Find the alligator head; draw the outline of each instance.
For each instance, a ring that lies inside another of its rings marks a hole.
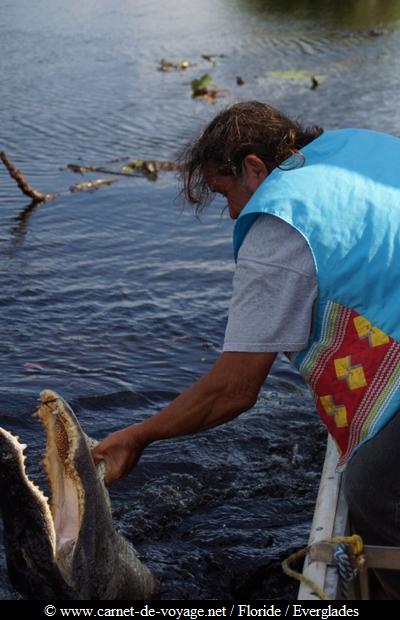
[[[31,599],[98,599],[102,600],[123,599],[147,599],[155,594],[155,582],[149,570],[141,563],[132,547],[116,530],[113,523],[108,493],[102,479],[101,465],[96,468],[91,457],[91,449],[95,443],[84,434],[70,406],[57,394],[49,389],[41,393],[38,415],[45,428],[47,438],[44,463],[51,490],[50,505],[44,494],[28,477],[25,470],[23,452],[26,446],[5,429],[0,428],[0,504],[4,525],[4,540],[9,576],[14,587],[23,597]]]

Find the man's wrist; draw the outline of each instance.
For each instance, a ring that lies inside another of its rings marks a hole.
[[[155,440],[154,434],[152,431],[152,424],[149,424],[150,420],[142,422],[136,423],[128,427],[126,430],[128,433],[131,441],[135,443],[139,448],[143,449]]]

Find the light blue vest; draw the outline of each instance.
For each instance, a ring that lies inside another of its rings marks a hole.
[[[294,357],[293,361],[313,390],[318,410],[336,441],[341,455],[340,464],[344,465],[358,446],[378,432],[400,407],[400,139],[382,133],[357,129],[344,129],[325,132],[302,150],[305,158],[304,166],[291,169],[274,169],[253,195],[241,213],[234,228],[234,252],[236,260],[242,242],[259,213],[268,213],[278,216],[296,228],[308,242],[315,262],[319,291],[312,333],[308,346]]]

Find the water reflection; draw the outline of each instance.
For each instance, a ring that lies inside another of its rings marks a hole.
[[[333,26],[354,29],[389,27],[398,27],[400,20],[400,3],[396,0],[238,0],[239,6],[252,12],[267,16],[279,15],[280,19],[285,15],[292,19],[303,20],[322,21],[328,26]]]

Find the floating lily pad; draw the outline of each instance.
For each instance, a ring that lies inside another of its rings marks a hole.
[[[273,77],[280,79],[286,80],[305,81],[309,81],[312,79],[313,75],[309,72],[301,70],[272,70],[267,72],[268,76]],[[318,81],[319,83],[325,80],[326,76],[313,74]]]
[[[191,84],[192,90],[192,94],[191,92],[193,98],[201,98],[213,104],[223,91],[217,88],[210,88],[214,83],[213,78],[209,74],[205,74],[200,78],[192,81]]]
[[[192,90],[192,96],[197,97],[195,96],[203,95],[208,89],[214,82],[213,78],[208,74],[204,74],[201,78],[192,80],[191,84]]]

